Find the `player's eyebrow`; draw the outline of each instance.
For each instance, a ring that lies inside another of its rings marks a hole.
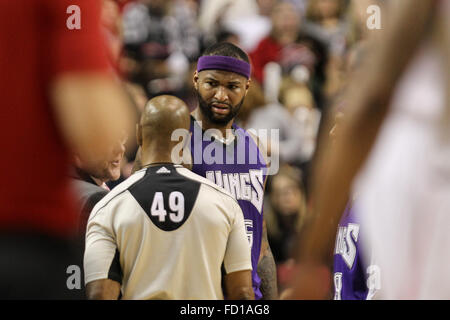
[[[203,81],[212,81],[216,83],[220,83],[220,80],[219,80],[213,77],[215,76],[209,75],[207,77],[206,75]],[[234,79],[227,82],[228,85],[241,85],[242,83],[241,81],[237,79]]]
[[[204,81],[210,81],[219,82],[219,81],[211,76],[206,76],[204,79]]]

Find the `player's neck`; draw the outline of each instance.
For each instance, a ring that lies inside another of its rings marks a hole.
[[[208,130],[209,129],[215,129],[220,131],[222,135],[222,137],[227,137],[227,130],[231,130],[234,120],[231,120],[228,124],[224,125],[215,124],[210,122],[208,118],[204,116],[200,109],[197,107],[192,113],[192,115],[195,119],[201,126],[204,131]]]

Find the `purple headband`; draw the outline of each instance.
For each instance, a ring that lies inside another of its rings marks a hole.
[[[220,70],[232,72],[242,75],[249,79],[251,74],[251,68],[250,64],[246,62],[232,57],[224,56],[203,56],[198,59],[197,70],[199,72],[205,70]]]

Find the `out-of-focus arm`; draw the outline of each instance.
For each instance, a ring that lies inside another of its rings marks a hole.
[[[333,147],[328,139],[323,143],[319,152],[314,173],[312,199],[314,215],[310,217],[307,228],[300,242],[300,267],[293,285],[293,291],[287,298],[324,299],[328,293],[324,282],[327,277],[326,270],[332,257],[333,242],[339,220],[349,197],[352,181],[366,159],[389,108],[390,99],[396,84],[423,37],[434,6],[433,1],[410,0],[398,0],[390,12],[390,21],[380,37],[376,39],[365,65],[361,68],[362,72],[354,77],[349,87],[354,92],[347,98],[346,115]]]
[[[77,73],[73,72],[62,75],[56,78],[51,89],[51,95],[53,102],[55,118],[64,137],[74,152],[85,158],[93,158],[107,154],[111,148],[124,135],[132,132],[134,117],[129,101],[120,85],[107,75],[100,73]]]

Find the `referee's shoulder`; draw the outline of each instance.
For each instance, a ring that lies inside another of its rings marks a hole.
[[[140,169],[142,170],[137,171],[127,179],[118,185],[99,201],[93,208],[89,219],[91,219],[100,211],[105,208],[112,203],[121,199],[127,195],[126,191],[133,185],[142,179],[145,175],[145,169]]]

